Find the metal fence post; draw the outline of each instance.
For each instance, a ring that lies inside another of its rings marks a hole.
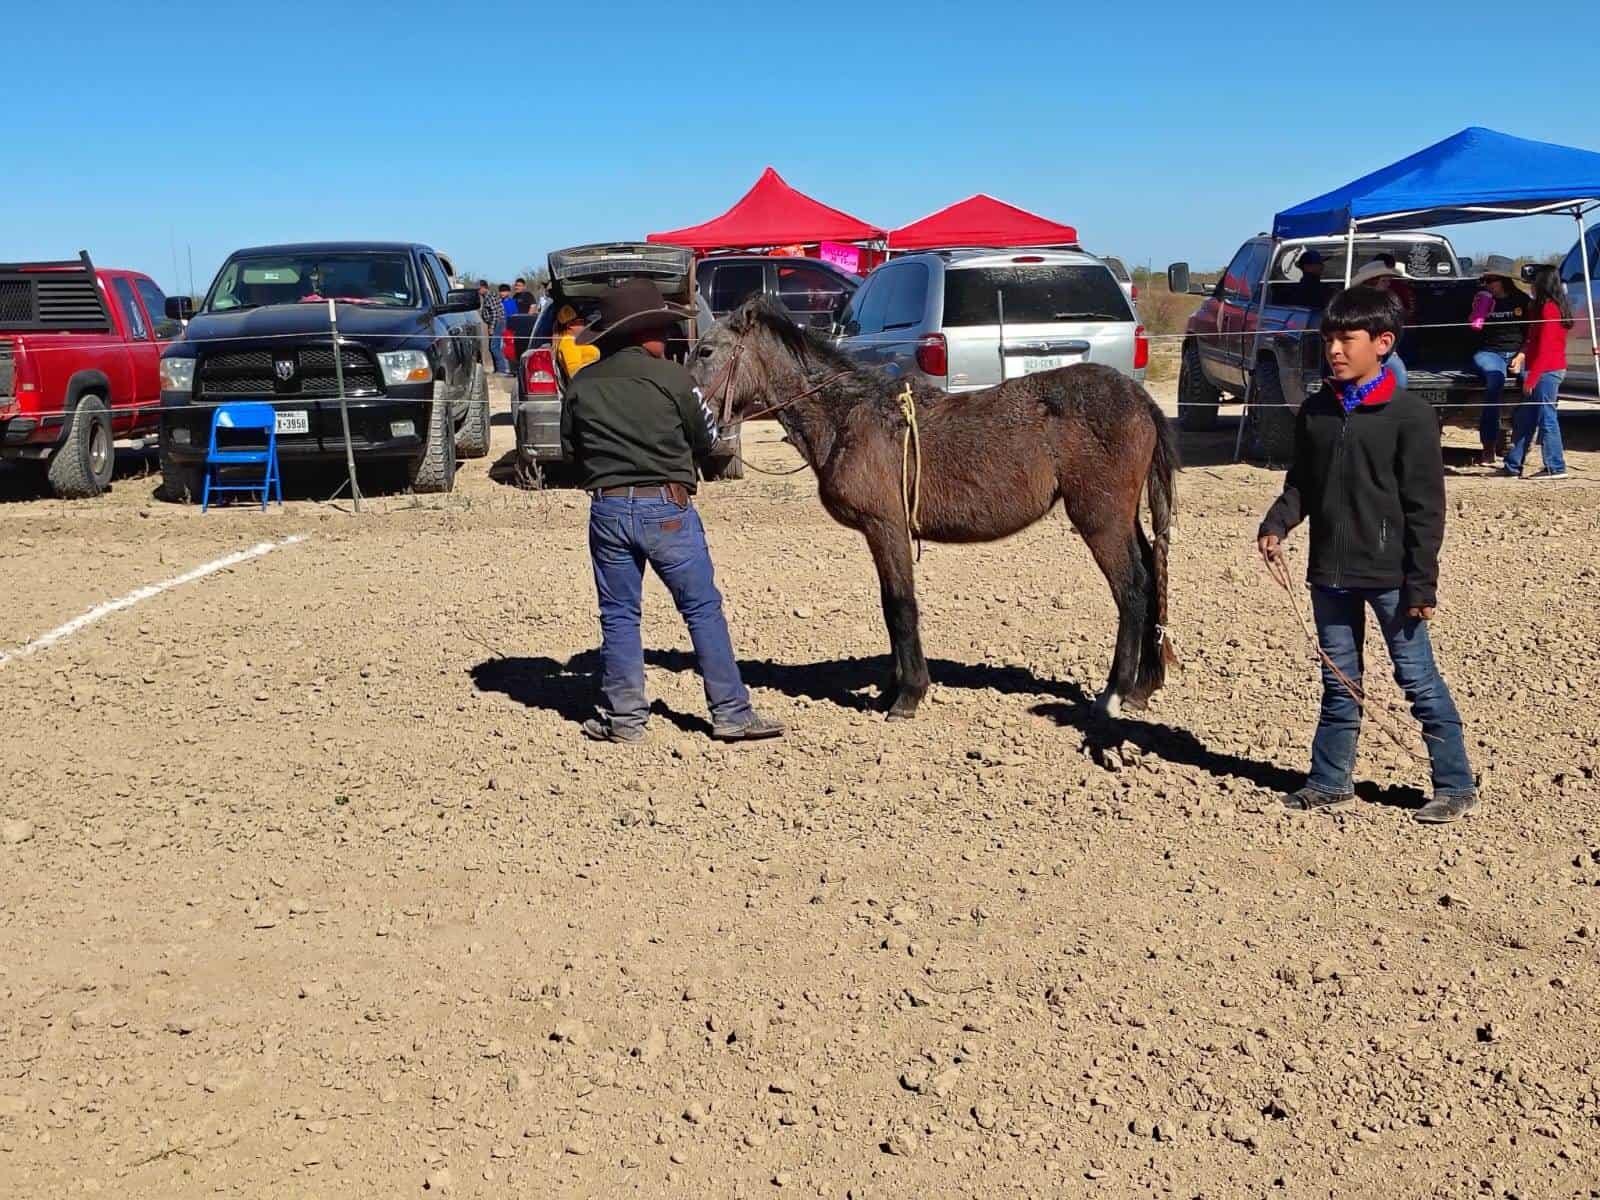
[[[357,481],[342,364],[342,341],[339,333],[335,300],[330,297],[327,302],[331,328],[336,381],[348,476],[354,510],[359,513],[361,509],[361,495]]]

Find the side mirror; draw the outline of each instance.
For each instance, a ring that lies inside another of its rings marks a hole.
[[[1191,285],[1189,264],[1185,262],[1178,262],[1169,265],[1167,269],[1167,276],[1169,291],[1175,294],[1188,294]]]
[[[477,311],[481,305],[481,299],[476,288],[466,288],[462,289],[452,289],[447,292],[444,303],[441,307],[443,312],[452,313],[465,313]]]
[[[188,296],[173,296],[165,299],[165,314],[169,319],[186,322],[192,318],[194,311],[193,299]]]

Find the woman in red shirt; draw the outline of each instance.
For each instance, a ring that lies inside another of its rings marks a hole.
[[[1530,309],[1534,316],[1526,331],[1523,349],[1510,361],[1511,370],[1524,372],[1522,388],[1526,399],[1514,413],[1512,445],[1504,460],[1504,475],[1520,479],[1524,461],[1536,429],[1539,433],[1544,470],[1530,478],[1555,480],[1566,478],[1562,441],[1557,412],[1557,395],[1566,372],[1566,340],[1573,323],[1572,309],[1556,266],[1541,266],[1532,277],[1533,298]]]

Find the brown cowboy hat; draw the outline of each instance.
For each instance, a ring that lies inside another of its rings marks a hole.
[[[655,282],[641,278],[625,280],[605,293],[600,300],[598,319],[576,337],[578,345],[598,344],[609,341],[622,334],[667,328],[692,316],[692,310],[666,302]]]
[[[1517,289],[1517,281],[1513,274],[1516,268],[1513,260],[1508,257],[1497,255],[1489,255],[1478,270],[1478,277],[1482,282],[1492,278],[1499,278],[1510,288]]]

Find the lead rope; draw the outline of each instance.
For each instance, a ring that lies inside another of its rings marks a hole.
[[[1288,572],[1286,556],[1280,548],[1267,562],[1268,573],[1286,594],[1297,619],[1320,660],[1332,673],[1340,684],[1355,700],[1362,714],[1371,720],[1376,727],[1415,761],[1426,763],[1430,760],[1418,752],[1405,736],[1392,711],[1387,708],[1375,711],[1369,704],[1363,692],[1333,661],[1323,648],[1314,628],[1308,620],[1301,605],[1298,592],[1293,585]]]
[[[920,489],[922,466],[919,428],[917,422],[916,407],[911,385],[908,381],[899,397],[902,414],[907,422],[902,438],[902,500],[907,524],[908,550],[913,552],[915,561],[920,562],[922,547],[920,523]]]

